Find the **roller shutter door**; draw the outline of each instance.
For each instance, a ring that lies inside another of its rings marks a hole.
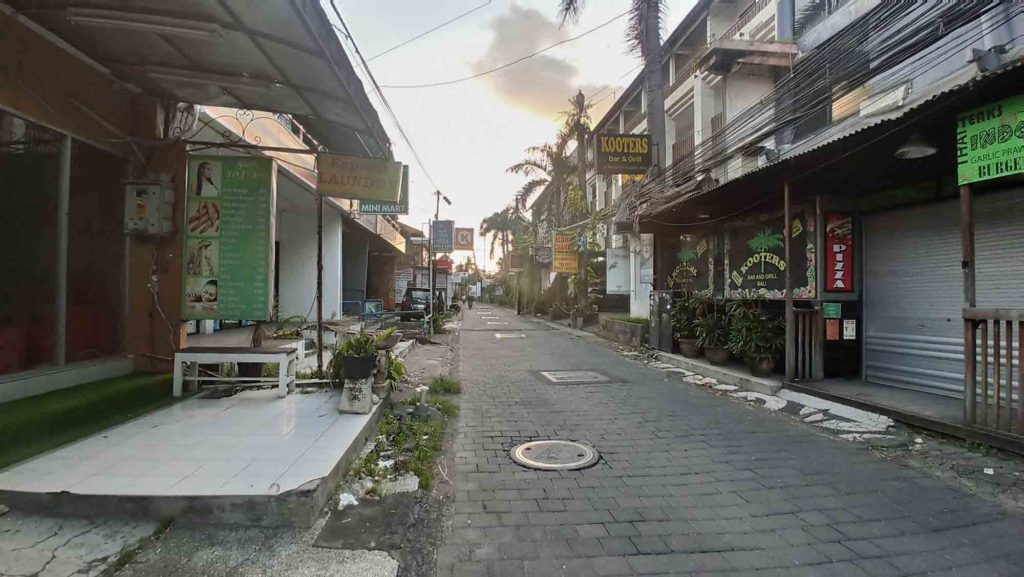
[[[960,246],[959,202],[950,201],[867,216],[863,223],[864,263],[865,379],[871,382],[953,396],[962,397],[963,381],[962,326],[962,280]],[[977,300],[980,307],[1024,307],[1024,192],[1015,190],[977,197],[975,202],[977,271]]]

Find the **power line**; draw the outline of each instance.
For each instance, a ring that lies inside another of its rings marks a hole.
[[[574,41],[590,34],[611,24],[615,21],[629,14],[628,10],[601,24],[578,35],[552,44],[532,53],[505,64],[470,76],[441,82],[412,85],[385,85],[380,88],[397,89],[407,89],[435,87],[456,84],[484,76],[505,69],[541,54],[561,45]]]
[[[399,44],[385,50],[369,58],[368,61],[372,61],[389,53],[405,46],[433,32],[454,22],[479,10],[490,4],[492,0],[487,0],[481,4],[451,19],[428,30]]]
[[[410,150],[417,164],[423,172],[427,179],[435,189],[439,189],[412,143],[391,106],[384,95],[381,87],[377,82],[359,48],[347,27],[336,4],[335,0],[331,0],[331,5],[342,27],[341,31],[350,43],[364,71],[371,82],[381,102],[402,138]]]

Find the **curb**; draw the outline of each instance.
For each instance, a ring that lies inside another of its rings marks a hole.
[[[721,383],[737,386],[742,389],[769,395],[776,395],[782,387],[782,378],[762,378],[743,373],[729,367],[721,367],[696,359],[691,359],[673,353],[657,352],[657,358],[662,362],[708,377],[714,378]]]

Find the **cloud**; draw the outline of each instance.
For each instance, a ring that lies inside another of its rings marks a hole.
[[[481,81],[498,97],[509,105],[542,117],[553,118],[570,107],[568,101],[581,88],[585,94],[592,94],[605,86],[590,84],[579,85],[574,81],[580,72],[575,64],[545,52],[500,71],[481,77]],[[539,11],[512,4],[508,14],[497,17],[490,24],[494,37],[486,52],[470,65],[475,73],[480,73],[511,62],[556,42],[569,38],[570,34],[556,22],[548,19]]]

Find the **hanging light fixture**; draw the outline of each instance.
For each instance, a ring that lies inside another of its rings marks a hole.
[[[895,157],[902,160],[915,159],[931,156],[937,153],[938,149],[924,139],[919,131],[915,131],[903,145],[899,147],[895,153]]]

